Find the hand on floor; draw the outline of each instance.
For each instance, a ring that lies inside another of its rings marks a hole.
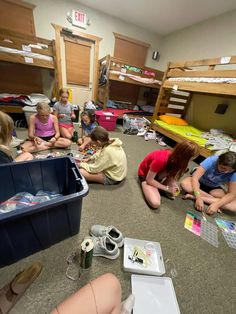
[[[221,213],[222,213],[218,206],[216,205],[218,204],[214,204],[214,203],[210,205],[209,206],[206,211],[207,214],[211,215],[218,212]]]

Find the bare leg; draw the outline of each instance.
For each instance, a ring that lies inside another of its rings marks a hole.
[[[73,137],[74,131],[74,127],[72,127],[68,129],[72,137]]]
[[[72,139],[73,134],[72,130],[74,130],[73,128],[69,128],[59,127],[60,133],[63,138]]]
[[[54,144],[53,147],[62,148],[67,148],[71,145],[71,141],[68,139],[60,137]]]
[[[104,175],[101,171],[101,173],[94,174],[90,173],[84,169],[82,168],[80,168],[80,172],[88,182],[94,182],[104,184]]]
[[[204,203],[209,204],[209,205],[214,203],[218,201],[225,195],[225,192],[221,189],[215,189],[211,191],[210,194],[204,191],[200,190],[201,197]],[[186,177],[181,183],[182,188],[189,194],[187,194],[185,195],[185,199],[190,199],[195,200],[195,196],[191,193],[193,193],[193,190],[191,182],[191,177]],[[223,206],[221,209],[225,209],[236,212],[236,200],[233,201]]]
[[[24,152],[22,153],[15,158],[15,160],[16,162],[25,161],[33,160],[33,155],[28,152]]]
[[[144,196],[147,202],[153,209],[157,209],[160,205],[161,201],[161,197],[159,193],[158,189],[150,185],[149,186],[145,180],[141,185]]]
[[[22,150],[25,152],[34,152],[43,151],[48,149],[52,146],[50,144],[44,141],[39,145],[37,145],[32,141],[28,141],[26,142],[22,145],[21,146]]]
[[[120,284],[118,280],[113,274],[108,273],[99,277],[91,282],[91,284],[88,284],[82,288],[77,292],[63,302],[55,309],[50,314],[96,314],[121,314],[121,289]]]

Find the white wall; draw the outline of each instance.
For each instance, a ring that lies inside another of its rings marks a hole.
[[[193,98],[191,111],[192,109],[192,124],[200,129],[204,130],[208,130],[212,128],[218,128],[223,129],[230,134],[234,135],[236,138],[236,125],[235,121],[236,115],[236,99],[232,99],[228,98],[213,96],[204,96],[199,94],[195,94]],[[224,115],[215,113],[215,110],[218,104],[227,104],[229,105]]]
[[[67,12],[73,9],[77,9],[87,14],[92,24],[84,31],[87,33],[102,37],[100,45],[99,57],[102,57],[108,54],[113,55],[114,43],[115,42],[113,32],[116,32],[127,36],[151,44],[146,61],[146,65],[151,67],[158,68],[159,64],[151,58],[153,50],[160,50],[160,41],[161,37],[156,34],[132,24],[127,23],[119,19],[106,15],[73,1],[59,0],[26,0],[29,2],[36,5],[34,12],[35,27],[37,36],[49,39],[55,38],[53,26],[52,28],[51,23],[54,23],[72,29],[76,29],[81,31],[85,30],[73,27],[66,19]]]
[[[170,61],[193,60],[197,59],[224,56],[236,55],[236,10],[222,15],[184,29],[162,38],[161,43],[161,57],[159,63],[160,69],[166,69],[166,64]]]

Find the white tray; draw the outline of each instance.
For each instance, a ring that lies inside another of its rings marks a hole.
[[[165,267],[164,263],[160,244],[157,242],[141,240],[129,238],[126,237],[124,240],[124,257],[123,262],[124,270],[127,271],[135,273],[160,276],[164,274],[165,272]],[[136,246],[146,250],[147,247],[147,243],[150,247],[150,243],[153,248],[151,251],[151,255],[150,259],[151,263],[146,268],[135,262],[134,264],[128,257],[133,254],[132,253],[132,249]]]
[[[135,302],[133,310],[133,314],[154,314],[158,313],[163,314],[180,314],[180,310],[178,304],[174,288],[171,278],[165,277],[148,276],[138,275],[131,275],[132,292],[135,297]]]

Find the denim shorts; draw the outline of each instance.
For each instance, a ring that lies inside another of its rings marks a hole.
[[[213,187],[208,186],[203,183],[200,182],[200,188],[203,192],[204,191],[209,194],[212,190],[218,189],[222,189],[223,191],[223,188],[221,186]]]

